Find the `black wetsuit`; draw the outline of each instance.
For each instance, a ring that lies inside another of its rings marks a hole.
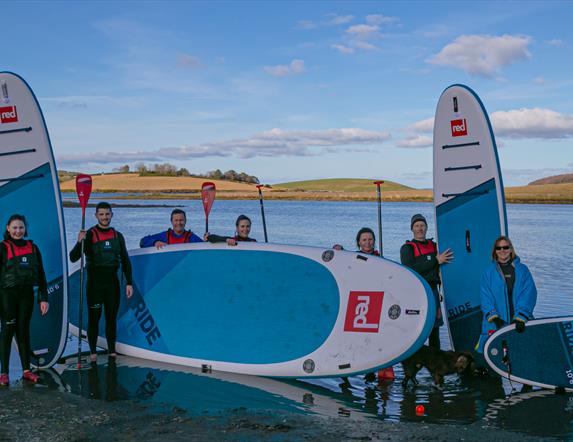
[[[229,239],[233,239],[239,242],[243,241],[244,242],[256,242],[256,239],[250,238],[244,238],[237,235],[232,237],[226,236],[221,236],[213,234],[208,235],[208,242],[213,243],[225,242]]]
[[[123,235],[119,232],[112,228],[105,229],[95,226],[87,231],[84,243],[84,248],[87,264],[88,341],[91,354],[95,353],[99,328],[99,323],[103,305],[106,323],[106,337],[109,353],[116,353],[115,347],[117,331],[117,316],[120,304],[120,285],[118,277],[118,270],[120,266],[126,279],[126,285],[132,285],[132,270]],[[81,245],[79,241],[70,252],[70,261],[75,262],[81,258]]]
[[[439,263],[437,259],[437,245],[430,239],[423,241],[413,239],[402,246],[400,252],[401,263],[417,272],[423,278],[427,281],[433,292],[436,303],[437,314],[434,326],[429,338],[429,346],[440,349],[439,328],[443,323],[443,319],[441,313],[438,287],[440,283],[439,267]]]
[[[30,369],[30,355],[31,351],[30,338],[30,326],[34,305],[34,287],[38,286],[38,302],[48,301],[46,276],[43,267],[41,254],[37,246],[30,241],[22,239],[17,240],[11,239],[0,244],[0,314],[2,329],[0,341],[1,358],[1,372],[8,374],[12,340],[15,333],[22,369],[25,371]],[[15,256],[27,246],[30,253],[25,255],[25,261]],[[18,272],[13,265],[26,267],[25,272]]]

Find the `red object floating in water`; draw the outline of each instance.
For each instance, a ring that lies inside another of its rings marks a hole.
[[[393,367],[388,367],[386,368],[378,371],[378,379],[379,381],[386,380],[394,380],[395,378]]]
[[[425,411],[425,409],[424,405],[420,404],[415,407],[415,411],[416,415],[423,415]]]

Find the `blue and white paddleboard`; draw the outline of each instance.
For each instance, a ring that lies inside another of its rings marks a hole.
[[[486,342],[484,350],[484,355],[487,362],[492,369],[502,376],[524,384],[547,388],[562,387],[569,391],[573,391],[573,316],[532,320],[526,323],[526,327],[524,333],[516,333],[514,325],[509,325],[495,332]]]
[[[36,357],[32,357],[31,363],[42,368],[52,366],[60,356],[64,348],[67,334],[67,278],[62,277],[67,274],[67,261],[63,217],[58,178],[50,141],[45,122],[36,97],[26,82],[20,77],[12,73],[2,72],[0,76],[0,208],[1,224],[3,229],[10,215],[17,213],[26,216],[28,227],[28,234],[39,248],[41,253],[48,283],[50,309],[48,314],[42,317],[39,308],[35,307],[31,324],[31,348]]]
[[[491,260],[491,250],[494,240],[507,232],[505,200],[501,175],[493,131],[486,111],[479,97],[468,86],[454,85],[444,89],[437,106],[434,127],[434,200],[438,240],[440,251],[451,249],[454,253],[454,261],[441,267],[441,274],[446,314],[453,348],[458,351],[473,351],[481,331],[482,317],[479,286],[482,273]]]
[[[118,323],[118,351],[127,355],[164,362],[246,374],[287,377],[313,377],[346,376],[394,364],[416,351],[431,332],[435,312],[431,290],[423,280],[412,271],[396,263],[380,258],[350,252],[308,247],[269,244],[241,243],[235,247],[219,244],[200,243],[167,246],[161,252],[153,248],[130,251],[134,277],[134,295],[129,301],[122,299]],[[79,274],[78,270],[70,276],[72,300],[79,292]],[[71,309],[71,333],[77,333],[77,319]],[[105,339],[99,339],[98,346],[106,347]]]

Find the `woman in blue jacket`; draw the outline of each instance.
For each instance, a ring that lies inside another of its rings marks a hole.
[[[486,269],[482,275],[480,289],[481,308],[483,313],[482,331],[477,348],[478,353],[483,353],[484,344],[490,334],[496,330],[510,323],[514,323],[517,332],[523,332],[527,321],[533,318],[533,311],[536,303],[537,291],[533,278],[527,266],[521,263],[509,238],[501,235],[494,243],[492,254],[493,261]]]

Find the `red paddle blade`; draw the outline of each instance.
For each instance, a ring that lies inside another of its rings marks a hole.
[[[92,176],[84,174],[80,174],[76,176],[76,190],[81,208],[84,209],[87,207],[88,201],[91,193],[92,187]]]
[[[216,187],[214,183],[210,182],[204,182],[202,185],[201,194],[204,210],[207,217],[208,217],[210,211],[212,206],[215,199]]]

